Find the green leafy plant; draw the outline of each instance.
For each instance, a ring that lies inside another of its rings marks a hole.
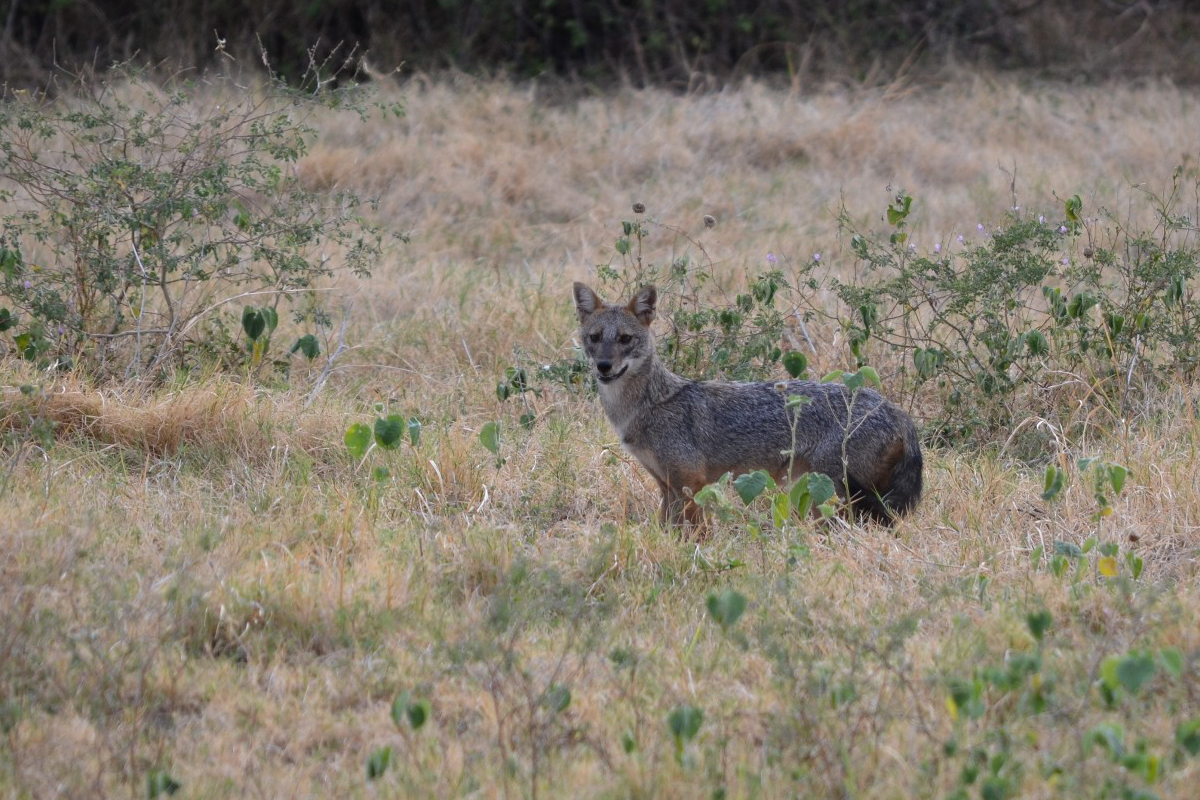
[[[859,266],[847,277],[829,274],[818,261],[801,262],[796,281],[812,290],[827,288],[840,300],[837,307],[807,303],[805,319],[824,319],[842,328],[856,363],[888,364],[892,380],[933,401],[938,410],[929,433],[944,441],[985,442],[1000,434],[1028,436],[1031,457],[1043,449],[1031,430],[1017,427],[1023,415],[1064,413],[1070,397],[1120,416],[1136,400],[1177,375],[1193,375],[1200,361],[1200,308],[1193,300],[1200,260],[1194,221],[1176,211],[1187,195],[1181,168],[1165,198],[1147,196],[1156,209],[1157,227],[1148,231],[1132,230],[1103,210],[1089,220],[1077,195],[1065,201],[1059,221],[1012,211],[1000,226],[990,229],[980,224],[975,236],[939,243],[931,250],[919,251],[908,238],[907,227],[916,205],[904,191],[887,207],[885,230],[861,232],[845,210],[840,220]],[[1063,385],[1062,375],[1081,376]]]
[[[720,626],[723,631],[728,631],[740,618],[745,610],[747,602],[745,596],[734,590],[727,589],[719,594],[713,593],[709,594],[706,601],[707,608],[712,619]]]
[[[411,447],[415,448],[419,445],[422,425],[418,417],[412,416],[406,419],[399,414],[388,414],[383,404],[379,402],[376,406],[376,412],[380,414],[371,426],[360,422],[352,423],[343,435],[343,442],[351,456],[361,465],[365,464],[370,453],[377,448],[386,452],[394,451],[401,447],[406,430]],[[373,499],[376,495],[376,489],[391,479],[392,471],[386,464],[378,464],[372,467],[371,476],[374,485],[369,493]]]
[[[428,700],[421,698],[413,698],[410,692],[404,691],[394,699],[391,709],[391,717],[397,728],[403,730],[406,720],[410,728],[415,731],[419,730],[426,724],[431,714],[431,705]]]
[[[369,780],[374,781],[382,777],[387,771],[391,764],[393,756],[393,752],[391,746],[386,746],[377,749],[371,753],[366,763],[366,773]]]
[[[157,368],[199,346],[218,329],[209,322],[239,299],[270,299],[268,306],[246,305],[241,319],[253,360],[260,359],[278,322],[277,305],[302,294],[308,299],[295,315],[320,324],[326,320],[315,293],[321,280],[342,268],[367,276],[383,245],[383,233],[362,217],[360,199],[348,193],[322,193],[307,187],[295,169],[315,131],[305,121],[317,108],[368,110],[368,97],[351,80],[332,90],[328,80],[317,82],[317,65],[295,89],[270,75],[261,92],[247,93],[231,78],[208,74],[201,84],[181,76],[160,83],[127,64],[98,75],[85,74],[49,93],[6,97],[0,108],[0,194],[4,210],[0,218],[0,326],[19,327],[13,342],[24,357],[46,364],[124,367],[128,373]],[[312,359],[317,351],[315,338],[300,340],[297,347]]]
[[[678,763],[683,764],[685,746],[696,737],[703,722],[703,711],[697,707],[685,704],[675,708],[668,714],[667,725],[675,745],[675,755]]]
[[[643,205],[635,204],[636,219],[621,221],[621,235],[615,240],[613,261],[597,266],[603,296],[610,300],[628,296],[635,287],[653,282],[658,288],[658,316],[666,322],[666,330],[659,340],[660,355],[672,369],[697,377],[719,377],[738,380],[761,379],[771,374],[785,357],[781,342],[792,336],[787,367],[791,375],[803,375],[808,364],[788,326],[790,310],[783,299],[794,291],[780,268],[773,268],[760,272],[739,289],[724,286],[701,240],[681,228],[646,215]],[[706,228],[716,225],[712,217],[703,219]],[[667,243],[659,247],[658,238],[667,238]]]
[[[506,459],[500,456],[500,423],[493,421],[488,421],[481,429],[479,433],[479,439],[481,444],[496,457],[496,465],[498,469],[505,463]]]
[[[154,769],[147,774],[147,786],[146,795],[148,800],[152,800],[164,796],[173,796],[182,788],[182,784],[170,775],[165,769]]]

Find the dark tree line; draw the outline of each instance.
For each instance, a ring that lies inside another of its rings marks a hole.
[[[336,44],[368,52],[370,64],[383,72],[405,61],[408,70],[432,72],[448,68],[523,76],[549,74],[603,84],[616,80],[677,85],[757,74],[886,78],[897,70],[966,63],[1095,77],[1114,74],[1137,76],[1163,75],[1182,82],[1200,80],[1200,60],[1195,57],[1200,30],[1200,3],[1193,0],[445,0],[160,0],[154,3],[113,0],[4,0],[0,5],[0,77],[15,87],[40,82],[56,67],[102,66],[130,58],[177,67],[204,67],[216,60],[219,37],[228,55],[257,60],[261,47],[276,70],[286,75],[303,71],[315,43],[319,54]]]

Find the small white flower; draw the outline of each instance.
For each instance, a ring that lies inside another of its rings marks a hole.
[[[1039,224],[1044,224],[1045,220],[1044,215],[1039,215],[1038,220]]]
[[[813,258],[814,262],[819,262],[822,255],[818,252],[813,254]]]
[[[934,248],[934,252],[936,253],[940,253],[942,248],[942,246],[940,242],[936,242]]]
[[[964,243],[964,238],[962,234],[957,235],[957,241],[960,245]]]
[[[1069,257],[1064,257],[1062,260],[1062,264],[1065,266],[1069,266],[1070,262],[1070,261]]]
[[[983,224],[982,223],[978,223],[977,226],[977,230],[982,233],[985,229]]]
[[[1067,226],[1063,225],[1059,227],[1060,233],[1065,234],[1068,230]]]

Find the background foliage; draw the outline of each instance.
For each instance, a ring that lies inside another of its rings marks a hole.
[[[665,0],[420,0],[393,4],[378,0],[315,0],[311,2],[224,0],[132,4],[101,0],[12,0],[0,28],[0,78],[16,85],[38,83],[52,64],[107,63],[132,57],[202,67],[214,60],[218,35],[238,57],[256,61],[260,43],[284,75],[303,71],[312,42],[356,44],[371,51],[374,66],[387,71],[403,61],[418,71],[449,67],[530,75],[547,71],[608,83],[623,77],[637,83],[670,82],[680,85],[768,72],[790,77],[835,74],[877,79],[899,66],[979,61],[999,66],[1101,75],[1168,75],[1192,82],[1200,75],[1190,44],[1200,18],[1200,8],[1175,0],[1059,0],[852,0]]]

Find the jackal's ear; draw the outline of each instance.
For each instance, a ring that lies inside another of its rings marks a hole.
[[[584,284],[580,282],[575,282],[573,286],[573,291],[577,312],[581,323],[590,315],[602,307],[604,303],[601,299],[594,291]]]
[[[655,317],[657,294],[656,288],[652,285],[648,285],[641,288],[630,301],[627,307],[630,313],[634,315],[642,324],[648,327],[653,321]]]

